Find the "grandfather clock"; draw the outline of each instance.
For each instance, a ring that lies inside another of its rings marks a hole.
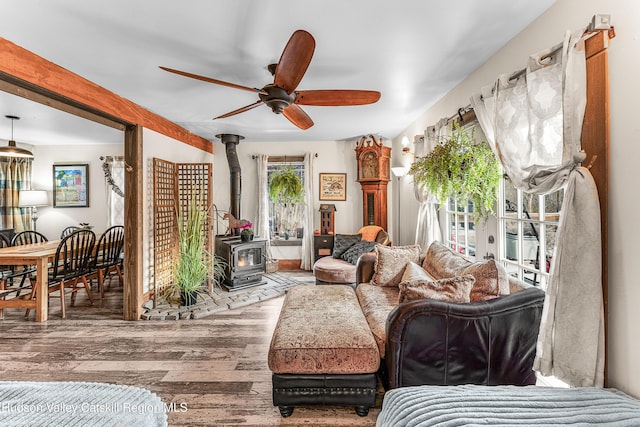
[[[390,158],[391,148],[383,145],[374,135],[370,135],[361,137],[355,149],[357,159],[358,171],[358,177],[357,181],[361,184],[363,195],[363,225],[378,225],[387,231],[387,186],[390,179]]]

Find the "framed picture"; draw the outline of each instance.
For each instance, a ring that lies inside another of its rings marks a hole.
[[[89,207],[89,175],[88,164],[53,164],[53,180],[54,184],[53,193],[53,206],[57,208],[80,207]]]
[[[346,173],[319,173],[319,200],[324,201],[346,201]]]

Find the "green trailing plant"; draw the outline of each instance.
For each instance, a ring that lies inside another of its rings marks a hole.
[[[483,221],[490,215],[495,214],[499,182],[502,174],[499,162],[486,141],[477,141],[472,132],[454,122],[451,135],[439,142],[433,150],[425,156],[417,158],[411,165],[408,173],[413,176],[414,182],[428,189],[437,199],[442,207],[449,197],[454,197],[458,203],[464,204],[470,199],[474,204],[479,220]]]
[[[293,167],[289,165],[272,172],[269,179],[269,195],[271,200],[275,206],[275,217],[280,235],[286,238],[293,233],[292,228],[296,218],[300,216],[301,206],[305,204],[303,183]]]
[[[269,182],[269,194],[273,203],[278,204],[287,204],[304,203],[304,193],[302,181],[292,166],[286,166],[273,172],[270,177]]]
[[[174,286],[177,291],[186,293],[200,290],[208,277],[218,285],[224,279],[226,264],[224,260],[217,256],[210,254],[206,247],[206,226],[209,210],[203,204],[204,194],[200,191],[195,191],[192,196],[187,207],[186,216],[179,207],[177,213],[178,239],[178,256],[176,262],[174,277]]]

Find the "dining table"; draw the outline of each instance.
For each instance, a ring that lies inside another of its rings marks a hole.
[[[0,299],[0,314],[4,308],[31,308],[36,310],[35,322],[45,322],[48,317],[48,264],[54,261],[56,250],[61,240],[53,240],[53,241],[0,248],[0,265],[14,265],[18,266],[35,265],[36,269],[36,281],[35,285],[36,289],[35,299],[26,299],[18,298]]]

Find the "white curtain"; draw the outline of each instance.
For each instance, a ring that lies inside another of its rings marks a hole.
[[[493,86],[472,97],[472,104],[485,135],[514,186],[526,192],[545,195],[564,186],[565,192],[556,239],[556,245],[540,330],[534,369],[546,376],[552,375],[573,386],[602,386],[604,375],[604,328],[601,259],[600,213],[596,187],[590,172],[579,164],[586,158],[580,147],[580,138],[586,102],[586,67],[582,29],[573,33],[567,33],[560,50],[553,49],[530,57],[525,73],[517,78],[505,75],[499,77]]]
[[[125,177],[125,163],[123,159],[107,157],[102,166],[104,172],[106,184],[107,216],[107,223],[108,227],[115,225],[124,225],[124,199]]]
[[[417,201],[420,202],[416,226],[415,243],[420,245],[422,252],[426,252],[433,241],[442,241],[442,235],[436,207],[437,202],[428,189],[423,186],[414,183],[414,194]],[[436,132],[435,127],[429,127],[425,132],[424,138],[418,139],[415,144],[415,154],[418,158],[424,156],[432,150],[436,141]]]
[[[313,178],[314,174],[313,170],[314,156],[311,152],[304,155],[304,171],[305,175],[304,184],[305,199],[304,212],[304,229],[302,243],[301,265],[300,268],[304,270],[311,270],[314,262],[313,246],[314,226],[314,189]]]
[[[256,161],[258,184],[257,216],[254,226],[254,231],[256,235],[266,239],[266,254],[268,260],[272,260],[270,244],[269,213],[269,200],[268,177],[268,164],[269,156],[265,154],[256,156]]]

